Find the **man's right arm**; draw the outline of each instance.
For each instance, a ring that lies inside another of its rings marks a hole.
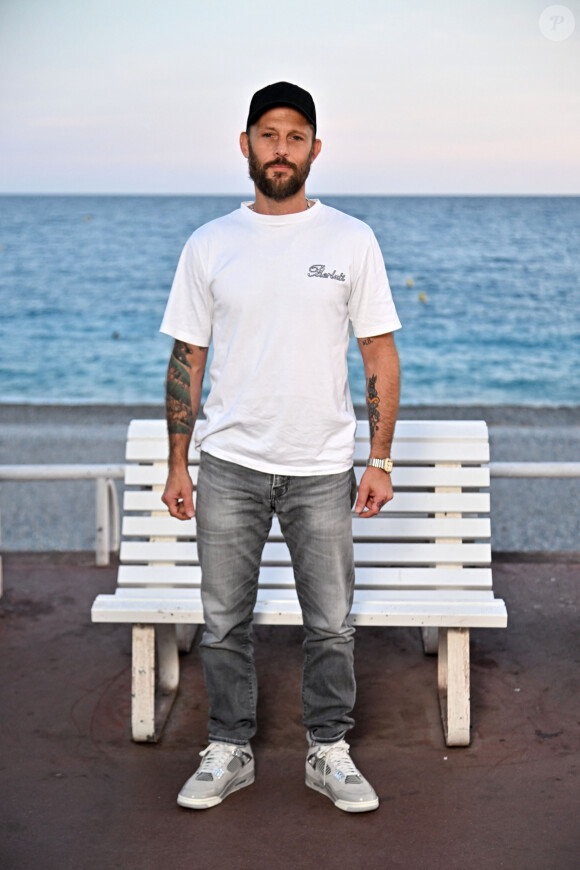
[[[202,382],[206,364],[208,348],[193,346],[177,339],[174,344],[168,367],[166,382],[166,413],[169,438],[169,474],[162,500],[167,506],[171,515],[182,520],[194,517],[193,486],[188,470],[188,451],[201,399]]]

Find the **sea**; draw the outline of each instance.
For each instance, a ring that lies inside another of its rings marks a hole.
[[[577,406],[580,400],[580,197],[521,196],[327,196],[321,200],[366,222],[373,228],[383,254],[395,303],[403,326],[396,337],[402,364],[402,405],[472,405]],[[237,208],[244,196],[27,196],[0,196],[0,403],[109,404],[162,403],[171,339],[158,332],[179,254],[190,233],[204,223]],[[350,388],[355,404],[365,403],[365,379],[360,355],[354,336],[349,351]]]

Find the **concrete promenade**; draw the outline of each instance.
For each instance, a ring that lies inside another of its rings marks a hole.
[[[580,554],[569,554],[566,564],[546,554],[531,561],[495,561],[495,593],[506,600],[510,620],[508,630],[472,630],[472,746],[448,749],[443,742],[436,695],[436,661],[422,654],[418,629],[360,629],[357,634],[357,725],[350,738],[354,758],[376,787],[382,803],[376,812],[358,816],[339,812],[327,799],[303,786],[305,742],[300,713],[301,628],[260,626],[255,635],[260,688],[256,784],[229,797],[222,805],[202,813],[181,809],[175,802],[178,790],[197,765],[197,753],[206,740],[207,705],[197,650],[182,658],[182,686],[165,735],[158,745],[133,745],[129,735],[130,683],[130,627],[121,625],[90,625],[90,607],[96,593],[114,590],[116,568],[94,568],[92,553],[4,554],[4,596],[0,600],[0,867],[12,870],[314,870],[338,867],[357,870],[575,870],[579,866],[580,728]]]
[[[163,406],[68,406],[0,405],[0,464],[85,463],[123,463],[127,424],[131,418],[163,417]],[[3,483],[0,487],[0,510],[4,551],[89,550],[95,546],[94,482],[65,482]],[[491,481],[492,546],[495,552],[573,551],[579,549],[580,505],[578,480],[500,480]],[[580,408],[523,408],[504,406],[401,408],[400,418],[445,419],[485,419],[490,427],[491,457],[493,461],[578,461],[580,457]],[[364,416],[364,409],[356,409]]]

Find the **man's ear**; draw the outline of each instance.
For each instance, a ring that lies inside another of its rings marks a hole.
[[[249,158],[248,135],[245,131],[240,134],[240,147],[243,154],[245,158]]]
[[[311,163],[317,158],[321,151],[322,143],[320,139],[315,139],[313,145]]]

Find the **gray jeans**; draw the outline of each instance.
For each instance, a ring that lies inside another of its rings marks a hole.
[[[303,720],[312,741],[335,742],[355,724],[350,715],[356,698],[353,663],[354,629],[348,622],[354,587],[354,569],[351,511],[356,495],[356,482],[353,470],[337,474],[304,477],[272,475],[227,462],[202,452],[196,499],[198,547],[202,573],[202,596],[205,624],[200,650],[210,704],[209,739],[242,745],[256,734],[257,685],[252,640],[252,616],[256,598],[261,555],[275,513],[292,556],[296,588],[302,611],[304,627],[304,662],[302,684]]]

